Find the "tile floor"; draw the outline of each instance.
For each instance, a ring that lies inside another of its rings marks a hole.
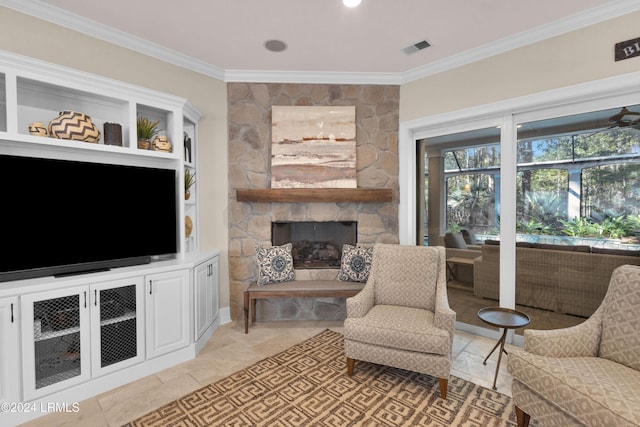
[[[473,289],[460,282],[448,282],[448,295],[450,307],[456,312],[456,320],[471,325],[483,327],[488,327],[478,318],[477,313],[480,308],[499,305],[498,301],[475,297],[473,294]],[[561,313],[556,313],[552,311],[517,305],[516,309],[527,314],[531,319],[531,323],[526,327],[530,329],[556,329],[574,326],[585,321],[585,318]],[[518,329],[516,333],[522,334],[522,329]]]
[[[317,334],[328,328],[340,332],[342,331],[342,321],[308,322],[266,322],[255,324],[245,336],[242,325],[232,322],[219,327],[203,350],[194,359],[86,400],[79,402],[80,411],[76,413],[46,415],[23,425],[31,427],[77,426],[81,427],[120,426],[164,404],[172,401],[194,390],[223,378],[241,369]],[[497,352],[493,354],[486,366],[481,363],[495,344],[494,340],[458,331],[455,336],[452,374],[480,385],[490,388],[493,381],[497,360]],[[498,391],[510,395],[511,377],[507,371],[506,358],[503,358],[497,383]]]

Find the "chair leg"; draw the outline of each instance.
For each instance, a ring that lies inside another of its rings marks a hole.
[[[354,368],[355,362],[355,360],[351,358],[347,357],[346,359],[347,365],[347,374],[348,376],[352,376]]]
[[[446,400],[447,395],[448,379],[443,378],[439,378],[440,397]]]
[[[244,305],[243,309],[244,313],[244,331],[246,335],[248,332],[248,325],[250,301],[249,293],[245,291],[244,296]]]
[[[528,427],[529,425],[530,419],[530,415],[524,412],[523,410],[516,406],[516,408],[515,406],[517,426],[520,427]]]

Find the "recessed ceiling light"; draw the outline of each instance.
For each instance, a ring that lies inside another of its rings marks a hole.
[[[270,51],[273,52],[280,52],[286,50],[287,46],[287,44],[281,40],[271,39],[272,40],[267,40],[264,44],[265,48]]]
[[[358,6],[361,2],[361,0],[343,0],[343,4],[347,7],[351,7],[350,8]]]

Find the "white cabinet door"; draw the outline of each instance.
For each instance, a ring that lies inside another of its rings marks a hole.
[[[196,342],[208,327],[208,303],[207,298],[209,283],[210,263],[206,262],[197,266],[194,271],[194,277],[195,281],[194,285],[195,291],[195,340]]]
[[[91,285],[90,292],[92,377],[106,374],[134,364],[144,360],[145,352],[143,304],[144,280],[142,276],[100,283]]]
[[[18,319],[18,297],[0,299],[0,402],[19,402],[21,396],[19,360]]]
[[[212,259],[210,263],[211,267],[211,271],[209,277],[209,284],[208,289],[211,291],[208,297],[210,312],[208,315],[208,321],[209,325],[213,323],[218,317],[219,309],[219,257],[215,255]]]
[[[190,314],[190,270],[186,269],[146,276],[145,281],[146,329],[147,358],[152,358],[187,346],[190,342]]]
[[[90,348],[89,285],[21,296],[22,351],[24,399],[31,400],[83,382],[90,378]]]
[[[207,329],[215,320],[218,314],[218,255],[208,259],[196,267],[194,276],[195,280],[195,340],[197,341]]]

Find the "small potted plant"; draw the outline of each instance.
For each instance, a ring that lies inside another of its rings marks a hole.
[[[195,172],[192,172],[192,170],[188,168],[185,169],[184,178],[184,179],[185,200],[188,200],[190,197],[190,189],[195,183]]]
[[[137,119],[137,126],[138,148],[141,149],[149,149],[153,138],[157,133],[157,128],[160,122],[161,121],[152,121],[146,117],[141,117]]]

